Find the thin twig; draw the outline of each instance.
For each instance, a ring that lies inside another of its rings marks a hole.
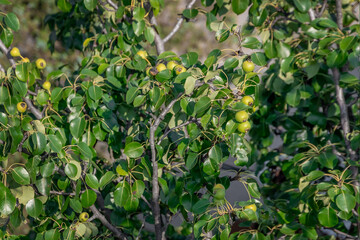
[[[17,151],[21,153],[22,151],[22,147],[24,143],[28,137],[28,132],[25,132],[21,141],[18,146]]]
[[[2,52],[6,55],[13,68],[14,68],[16,63],[15,62],[13,58],[10,54],[9,51],[11,50],[7,48],[4,43],[0,40],[0,48]]]
[[[190,124],[191,123],[198,121],[197,119],[192,119],[190,120],[185,122],[181,124],[166,131],[159,141],[158,142],[157,144],[160,145],[164,138],[165,139],[166,137],[169,133],[178,129],[186,126]]]
[[[110,12],[116,12],[116,8],[117,9],[116,7],[114,11],[114,9],[108,9],[110,8],[106,7],[106,3],[100,0],[100,3],[104,9]],[[112,4],[107,3],[110,5]]]
[[[149,201],[142,195],[141,198],[149,207],[151,210],[152,208],[152,207]]]
[[[313,21],[316,19],[314,10],[311,8],[310,8],[308,12],[309,14],[310,20]]]
[[[27,91],[28,94],[33,96],[37,96],[37,93],[30,90]]]
[[[117,10],[118,8],[118,7],[115,3],[110,0],[107,0],[108,4],[112,6],[113,8]]]
[[[158,55],[159,54],[160,54],[164,52],[165,51],[164,44],[164,43],[160,36],[157,32],[156,30],[157,22],[155,17],[152,13],[151,15],[153,15],[150,17],[150,21],[153,26],[154,26],[155,34],[155,38],[154,40]]]
[[[90,209],[93,213],[95,217],[96,218],[106,227],[113,233],[116,238],[121,239],[127,240],[127,237],[118,229],[114,226],[106,219],[104,215],[101,214],[99,210],[94,206],[96,205],[92,205],[91,207],[90,205]]]
[[[4,67],[0,64],[0,71],[5,73],[5,71]]]
[[[28,108],[34,115],[38,120],[41,120],[43,117],[42,113],[35,107],[30,99],[26,97],[23,98],[23,99],[27,105]]]
[[[357,237],[352,236],[339,230],[335,228],[334,229],[330,229],[332,230],[336,233],[344,236],[351,239],[357,239]]]
[[[327,7],[327,0],[324,0],[322,7],[318,15],[316,16],[321,17],[322,16],[324,12]]]
[[[181,16],[180,20],[179,18],[173,29],[164,39],[163,37],[163,42],[165,43],[171,39],[180,28],[182,24],[184,21],[184,16]],[[195,4],[196,0],[192,0],[186,7],[186,9],[190,9]]]
[[[50,194],[57,195],[70,196],[74,196],[77,194],[73,193],[62,192],[56,191],[50,191]]]
[[[138,237],[137,235],[136,240],[140,240],[141,232],[145,225],[145,221],[144,221],[141,226],[139,230]]]

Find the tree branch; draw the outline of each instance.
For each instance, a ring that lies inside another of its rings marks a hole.
[[[160,123],[173,106],[179,99],[182,95],[182,93],[172,100],[169,104],[154,121],[150,128],[150,134],[149,139],[151,151],[151,159],[153,167],[152,186],[152,210],[154,218],[155,230],[155,235],[157,240],[163,240],[166,239],[162,237],[161,216],[160,210],[159,197],[160,192],[159,188],[158,175],[158,163],[156,158],[155,137],[155,133]]]
[[[190,120],[185,122],[181,124],[166,131],[159,141],[158,141],[157,145],[160,145],[163,139],[165,139],[167,135],[171,132],[175,130],[186,126],[190,124],[191,123],[198,121],[197,119],[192,119]]]
[[[326,8],[327,4],[327,0],[324,0],[322,7],[318,15],[318,17],[321,17],[323,14]]]
[[[157,23],[156,19],[152,13],[151,12],[150,23],[154,26],[155,30],[155,38],[154,40],[158,55],[159,54],[160,54],[164,52],[165,51],[164,44],[164,43],[159,34],[158,34],[156,29]]]
[[[100,212],[95,206],[96,205],[92,205],[90,208],[90,209],[93,213],[95,217],[96,218],[100,220],[100,222],[112,232],[116,238],[121,239],[127,240],[127,238],[123,233],[110,223],[109,222]]]
[[[116,9],[117,11],[118,7],[115,3],[110,0],[107,0],[107,3],[115,9]]]
[[[155,33],[155,38],[154,40],[157,52],[158,55],[164,52],[164,50],[165,52],[164,43],[157,31],[156,26],[157,26],[157,22],[152,10],[152,8],[150,4],[150,2],[145,2],[144,5],[145,10],[148,12],[149,12],[149,18],[150,22],[152,25],[154,29]]]
[[[343,132],[344,141],[351,160],[355,162],[358,160],[358,155],[351,147],[351,143],[347,136],[350,132],[350,127],[348,111],[345,99],[343,90],[340,86],[339,81],[340,83],[340,72],[338,68],[332,68],[333,75],[333,79],[335,87],[336,95],[336,99],[339,105],[340,111],[340,116],[341,124]],[[342,4],[342,0],[336,0],[336,15],[338,28],[342,31],[343,29],[343,23]],[[357,191],[359,184],[357,179],[358,175],[358,166],[351,166],[352,176],[355,180],[355,187],[353,188]],[[357,217],[357,233],[359,239],[360,237],[360,221]],[[356,204],[356,210],[358,211],[359,206],[360,205]]]
[[[43,114],[35,107],[30,99],[26,97],[23,98],[23,99],[27,105],[28,108],[37,119],[40,120],[43,118]]]
[[[5,71],[4,67],[0,64],[0,71],[5,73]]]
[[[164,39],[163,37],[163,42],[165,43],[171,39],[180,28],[184,20],[184,16],[181,16],[180,20],[179,18],[173,29]],[[192,0],[186,7],[185,9],[190,9],[195,4],[196,0]]]
[[[107,7],[106,6],[106,2],[104,2],[100,0],[100,3],[104,9],[110,12],[116,12],[117,8],[118,9],[116,5],[115,6],[115,7],[110,4],[108,0],[107,2],[108,4],[114,8],[115,9],[110,9]]]
[[[7,48],[4,43],[0,40],[0,48],[1,50],[8,59],[14,69],[16,63],[15,62],[13,58],[10,54],[9,51],[10,49]]]
[[[340,30],[344,29],[343,28],[343,21],[342,6],[342,1],[340,0],[336,0],[336,12],[337,24]]]
[[[313,21],[316,19],[314,10],[311,8],[310,8],[308,12],[309,14],[310,20]]]

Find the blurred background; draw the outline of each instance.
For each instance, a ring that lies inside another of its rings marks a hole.
[[[49,50],[49,39],[51,35],[51,31],[49,27],[45,22],[45,18],[53,17],[57,13],[62,11],[56,6],[56,0],[11,0],[12,5],[2,5],[2,12],[6,13],[12,11],[19,17],[21,27],[19,31],[14,34],[14,40],[12,45],[19,48],[23,57],[27,57],[32,61],[40,57],[44,58],[48,63],[47,72],[57,69],[61,65],[69,64],[70,69],[75,67],[74,63],[80,63],[83,57],[80,51],[64,47],[60,41],[55,41],[55,50],[52,54]],[[206,27],[206,16],[200,13],[197,17],[187,22],[185,20],[181,28],[170,41],[165,44],[165,50],[174,52],[180,55],[190,51],[195,51],[199,53],[199,60],[204,61],[212,49],[237,49],[236,37],[232,37],[222,43],[218,43],[215,39],[215,33],[209,31]],[[157,17],[158,27],[161,37],[165,37],[172,30],[185,7],[190,0],[166,0],[164,9]],[[230,11],[227,15],[227,22],[241,25],[247,21],[247,14],[245,13],[239,16],[235,15]],[[0,62],[3,66],[10,66],[5,58],[1,55]],[[155,47],[146,46],[150,53],[155,53]],[[193,7],[202,7],[199,0]]]

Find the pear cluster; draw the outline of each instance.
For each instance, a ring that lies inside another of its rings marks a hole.
[[[146,72],[147,76],[151,77],[155,76],[163,71],[168,71],[175,72],[177,76],[178,75],[184,72],[186,72],[186,68],[182,65],[175,61],[170,61],[166,62],[160,62],[155,65],[157,66],[150,66],[146,68]],[[148,61],[149,65],[151,65],[147,58],[148,58],[148,53],[145,51],[141,50],[137,52],[137,55],[141,57],[143,59],[147,61]]]

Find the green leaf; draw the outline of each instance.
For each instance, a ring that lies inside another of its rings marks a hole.
[[[155,32],[153,28],[151,27],[146,27],[145,29],[144,36],[145,34],[145,38],[151,45],[154,41],[155,37]]]
[[[173,58],[177,58],[177,56],[174,52],[170,51],[166,51],[162,53],[158,56],[157,60],[158,58],[158,60],[160,59]]]
[[[86,123],[85,119],[80,117],[73,119],[70,123],[70,131],[73,136],[74,137],[78,139],[83,135],[85,129]]]
[[[303,13],[307,13],[309,10],[311,6],[311,1],[309,0],[293,0],[297,9],[301,12]]]
[[[317,72],[318,74],[320,68],[320,64],[316,62],[314,62],[310,64],[305,67],[304,69],[307,74],[308,78],[310,79],[317,75]]]
[[[337,28],[338,26],[335,22],[328,18],[318,18],[320,19],[315,19],[317,20],[316,22],[318,26],[326,28]]]
[[[20,81],[27,82],[27,81],[29,77],[28,63],[24,63],[16,65],[15,72],[15,73],[17,77]]]
[[[34,155],[38,155],[42,154],[45,150],[46,146],[46,139],[45,135],[40,132],[34,132],[30,137],[29,142],[30,152],[34,154]]]
[[[327,65],[331,68],[336,67],[341,67],[346,61],[346,57],[345,53],[336,51],[332,51],[331,53],[327,55],[326,60]]]
[[[65,174],[70,178],[74,178],[76,177],[78,173],[78,169],[76,165],[71,163],[67,163],[64,170],[65,170]]]
[[[325,226],[326,227],[334,227],[338,222],[338,218],[334,209],[333,209],[329,206],[321,209],[318,214],[318,219],[321,225]]]
[[[103,95],[102,89],[100,87],[96,86],[92,85],[94,86],[90,86],[88,90],[89,95],[92,100],[97,101],[101,99]]]
[[[0,211],[2,215],[9,215],[14,211],[16,204],[16,199],[12,194],[10,190],[1,182],[0,183],[0,193],[1,191],[0,198]]]
[[[336,167],[337,165],[338,160],[336,155],[330,152],[324,152],[319,155],[319,160],[322,166],[330,169],[334,169],[335,165]]]
[[[58,0],[57,3],[58,8],[62,11],[65,12],[70,12],[71,8],[72,10],[72,5],[66,0]]]
[[[194,152],[191,151],[190,150],[186,159],[185,164],[188,169],[192,169],[195,166],[198,154]]]
[[[209,200],[207,199],[202,199],[200,200],[194,204],[192,208],[192,212],[195,214],[201,214],[205,212],[210,204]]]
[[[50,134],[51,135],[47,135],[47,137],[49,141],[49,143],[51,150],[55,152],[56,153],[60,153],[62,149],[63,146],[61,141],[58,136]]]
[[[46,231],[44,237],[45,240],[56,240],[60,239],[60,234],[59,229],[53,229]]]
[[[299,89],[295,88],[294,87],[291,91],[286,94],[286,102],[290,105],[294,107],[298,105],[299,105],[301,99],[299,98],[301,97]]]
[[[189,19],[194,18],[197,16],[199,11],[196,9],[187,9],[183,10],[183,13],[182,13],[184,17]]]
[[[80,200],[83,207],[86,208],[87,208],[93,205],[95,202],[97,198],[97,197],[96,193],[92,190],[88,190],[90,189],[86,190],[80,197]]]
[[[138,107],[142,105],[146,100],[146,95],[139,95],[137,96],[136,96],[133,102],[133,106],[136,107]]]
[[[203,113],[210,107],[211,103],[211,99],[209,97],[205,96],[202,97],[196,102],[194,110],[197,115],[201,115]]]
[[[109,171],[104,174],[106,175],[104,175],[100,178],[99,185],[100,183],[99,188],[101,189],[106,186],[109,182],[111,182],[113,178],[116,175],[112,172]]]
[[[266,58],[264,53],[260,52],[256,52],[251,55],[251,59],[255,64],[259,66],[263,66],[267,64]]]
[[[26,210],[29,215],[34,218],[36,218],[41,214],[43,206],[43,203],[38,199],[32,199],[28,201],[26,205]]]
[[[290,45],[285,43],[281,41],[280,41],[276,48],[277,50],[277,56],[280,58],[286,58],[290,56],[291,54],[291,49]]]
[[[184,86],[185,90],[185,94],[187,95],[191,95],[195,87],[196,80],[197,79],[192,76],[189,76],[186,80]]]
[[[36,180],[35,184],[40,193],[41,194],[45,196],[49,195],[50,191],[51,183],[51,179],[49,178],[42,178],[37,180]]]
[[[138,88],[136,87],[133,87],[129,88],[126,94],[126,103],[128,104],[132,103],[136,96],[137,96]]]
[[[247,184],[248,186],[248,190],[251,196],[253,196],[255,198],[260,198],[261,196],[261,195],[258,188],[257,184],[253,182],[251,182]]]
[[[84,0],[84,4],[86,8],[90,11],[93,11],[95,8],[97,4],[97,0]]]
[[[133,18],[138,21],[144,20],[143,19],[146,13],[145,9],[141,7],[136,7],[133,12]]]
[[[93,155],[92,157],[92,152],[88,145],[87,144],[83,142],[79,142],[78,145],[78,147],[82,155],[87,159],[92,159]]]
[[[70,199],[70,206],[75,212],[80,213],[83,211],[82,205],[80,201],[77,199]]]
[[[89,187],[97,190],[99,188],[99,184],[100,185],[98,180],[95,175],[87,173],[85,179],[86,183]]]
[[[339,46],[340,44],[340,48],[342,51],[346,51],[353,47],[353,46],[356,42],[357,39],[356,36],[348,36],[341,40]]]
[[[324,176],[324,172],[317,170],[315,170],[311,172],[307,175],[306,180],[309,181],[313,181],[319,179]]]
[[[79,73],[82,75],[94,78],[98,76],[98,74],[94,71],[90,69],[84,69]],[[90,1],[92,0],[88,0]]]
[[[221,162],[223,157],[221,148],[217,145],[216,145],[212,147],[209,152],[209,158],[213,159],[214,160],[218,163],[220,163]]]
[[[12,3],[10,1],[6,0],[0,0],[0,4],[6,5],[10,5]]]
[[[340,78],[340,82],[346,84],[358,84],[360,81],[357,77],[349,73],[342,73]]]
[[[55,168],[55,164],[52,162],[50,162],[45,164],[40,167],[40,172],[41,174],[44,178],[52,176],[53,173]]]
[[[275,44],[273,41],[268,41],[264,46],[265,55],[270,59],[275,58],[277,55]]]
[[[20,29],[20,23],[17,17],[14,13],[11,12],[6,15],[4,20],[6,25],[12,29],[12,30],[17,31]]]
[[[4,103],[8,100],[9,96],[9,92],[7,88],[8,87],[2,86],[0,86],[0,103]]]
[[[259,49],[261,47],[261,43],[260,42],[257,38],[249,36],[245,38],[244,39],[241,43],[243,47],[253,49]]]
[[[234,13],[238,15],[244,12],[248,8],[249,4],[249,0],[232,0],[232,9]]]
[[[205,173],[210,176],[215,175],[213,174],[217,173],[218,169],[218,164],[213,160],[209,158],[210,159],[206,159],[203,164],[203,169],[204,173]]]
[[[13,41],[13,31],[7,28],[3,28],[3,31],[1,33],[0,38],[3,42],[8,49],[11,45]]]
[[[139,143],[137,142],[132,142],[127,144],[126,145],[124,151],[124,152],[128,157],[133,158],[137,158],[141,156],[143,154],[144,150],[143,146]]]
[[[138,36],[142,35],[143,32],[145,28],[145,22],[146,21],[142,20],[138,22],[136,21],[135,20],[132,24],[132,26],[134,30],[135,35]],[[140,69],[143,67],[139,66],[139,70]]]
[[[187,68],[197,63],[198,59],[198,54],[195,52],[189,52],[185,54],[180,56],[182,60],[182,62],[186,68]]]
[[[133,184],[132,189],[132,194],[134,194],[136,198],[140,198],[144,192],[145,188],[145,184],[144,182],[140,180],[136,180]]]
[[[230,31],[227,29],[219,29],[216,33],[215,37],[218,42],[220,43],[225,41],[230,35]]]
[[[115,192],[114,193],[114,201],[116,205],[120,207],[124,207],[128,200],[131,196],[129,190],[126,186],[122,186],[122,187],[117,188]]]
[[[44,91],[46,90],[42,90],[38,91],[38,93],[36,99],[38,103],[39,104],[43,106],[47,104],[50,97],[48,93],[46,92]]]
[[[194,236],[197,238],[199,238],[202,232],[203,226],[205,226],[207,223],[208,222],[204,220],[201,220],[197,221],[194,225]]]
[[[336,198],[336,203],[337,207],[343,211],[347,212],[348,213],[352,211],[355,208],[356,204],[356,200],[354,196],[350,194],[343,191],[341,191],[341,192]]]
[[[225,60],[224,67],[225,70],[232,69],[236,68],[239,64],[239,60],[236,58],[229,58]]]

